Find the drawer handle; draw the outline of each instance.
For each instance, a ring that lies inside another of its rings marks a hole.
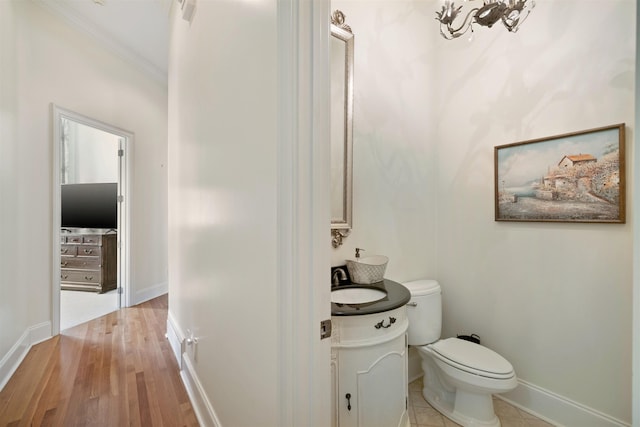
[[[388,328],[393,324],[396,322],[396,318],[392,317],[389,317],[389,324],[385,326],[384,325],[384,320],[381,321],[375,325],[376,330],[377,329],[384,328]]]
[[[345,397],[347,400],[347,408],[350,412],[351,410],[351,404],[350,400],[351,398],[351,394],[349,393],[348,392],[345,396]]]
[[[62,279],[67,279],[68,277],[68,275],[61,275]]]
[[[93,280],[93,276],[84,276],[84,279],[88,281],[92,281]]]
[[[87,254],[92,254],[93,252],[93,250],[91,249],[84,249],[84,253]]]
[[[62,248],[61,253],[67,253],[68,251],[68,249],[66,248],[64,249],[63,250]]]
[[[68,262],[64,261],[62,263],[61,261],[61,266],[64,267],[68,265]]]

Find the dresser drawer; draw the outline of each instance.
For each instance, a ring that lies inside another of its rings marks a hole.
[[[66,256],[76,256],[77,254],[77,246],[73,245],[62,245],[61,248],[61,255]]]
[[[83,235],[82,238],[82,243],[85,244],[98,246],[102,246],[102,236],[100,235]]]
[[[83,241],[83,236],[81,235],[72,235],[66,237],[66,243],[71,244],[81,244]]]
[[[61,268],[65,269],[72,269],[95,270],[100,270],[101,267],[100,258],[96,257],[61,257]]]
[[[61,272],[61,281],[65,282],[84,283],[96,284],[96,285],[101,283],[101,275],[99,271],[87,271],[69,270],[65,270]]]
[[[82,245],[77,247],[77,256],[80,257],[93,256],[97,257],[101,256],[101,247],[97,246]]]

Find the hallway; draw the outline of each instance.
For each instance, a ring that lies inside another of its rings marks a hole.
[[[0,393],[0,426],[132,426],[197,426],[198,422],[180,377],[177,363],[165,336],[168,300],[166,294],[137,306],[123,309],[69,329],[61,334],[33,347],[9,382]]]

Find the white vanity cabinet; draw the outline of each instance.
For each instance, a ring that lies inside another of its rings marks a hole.
[[[395,309],[374,314],[343,316],[332,316],[332,380],[333,394],[332,399],[333,418],[332,426],[337,427],[406,427],[410,425],[408,413],[407,331],[408,323],[405,305]]]

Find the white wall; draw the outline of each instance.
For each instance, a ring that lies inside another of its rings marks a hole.
[[[279,410],[278,333],[277,240],[277,102],[277,54],[276,1],[253,2],[199,2],[193,20],[190,24],[177,14],[172,21],[169,67],[169,253],[169,314],[182,334],[192,332],[198,339],[197,352],[188,352],[188,362],[201,385],[215,421],[225,426],[278,425]]]
[[[493,221],[493,146],[623,122],[627,122],[627,180],[633,176],[635,36],[635,1],[586,1],[540,2],[515,37],[498,30],[476,32],[474,43],[438,41],[434,59],[443,65],[437,78],[438,166],[438,278],[443,285],[445,335],[473,331],[513,363],[520,379],[618,419],[631,422],[632,225],[524,223],[499,223]],[[632,218],[631,200],[627,199],[627,218]]]
[[[623,122],[627,123],[627,159],[633,159],[634,116],[635,4],[632,0],[569,0],[538,3],[528,20],[514,36],[498,26],[490,30],[477,29],[474,41],[441,39],[434,18],[439,2],[389,0],[380,2],[332,1],[332,9],[342,9],[355,34],[354,230],[332,257],[333,266],[352,256],[355,246],[390,256],[387,276],[398,281],[428,276],[440,280],[444,299],[444,337],[462,333],[479,333],[484,343],[510,359],[520,379],[593,412],[628,423],[631,419],[631,265],[632,245],[631,224],[621,225],[530,223],[494,223],[493,146]],[[627,181],[634,173],[631,160],[627,161]],[[628,190],[627,218],[632,218],[630,194]],[[527,408],[532,402],[518,401]]]
[[[31,324],[27,304],[29,292],[28,286],[15,286],[19,283],[26,284],[27,271],[26,266],[27,258],[22,258],[18,252],[24,245],[20,231],[28,226],[23,223],[26,208],[19,182],[16,177],[20,176],[20,162],[22,145],[14,142],[19,139],[19,125],[18,121],[19,103],[17,86],[18,78],[18,69],[14,65],[18,60],[17,27],[14,18],[14,4],[10,2],[0,2],[0,201],[0,239],[4,242],[14,242],[0,246],[0,322],[0,361],[8,363],[7,354]],[[50,246],[46,238],[45,245]],[[49,288],[42,288],[46,290],[48,296]]]
[[[330,424],[330,340],[320,338],[320,321],[330,318],[329,257],[329,175],[330,171],[329,120],[328,3],[299,0],[262,0],[247,2],[199,2],[192,23],[182,20],[175,2],[170,41],[169,98],[169,227],[170,249],[168,337],[183,367],[182,374],[202,425],[231,426],[326,426]],[[191,333],[197,338],[197,346],[178,344]]]
[[[135,133],[135,144],[133,152],[131,223],[131,284],[134,300],[166,289],[167,273],[166,218],[166,191],[167,89],[136,67],[104,49],[85,34],[81,34],[31,1],[1,1],[0,5],[1,105],[1,174],[0,233],[4,241],[12,243],[3,246],[0,258],[2,276],[0,284],[0,360],[30,327],[51,320],[52,258],[52,182],[51,103]]]
[[[387,277],[400,281],[436,276],[436,205],[434,201],[436,190],[435,158],[433,154],[435,130],[433,92],[435,63],[431,61],[434,29],[430,26],[432,10],[430,4],[419,1],[351,1],[333,0],[330,8],[342,10],[354,34],[354,72],[353,229],[341,247],[332,251],[332,265],[344,265],[344,259],[353,259],[356,247],[366,249],[363,255],[384,254],[390,258],[386,273]]]

